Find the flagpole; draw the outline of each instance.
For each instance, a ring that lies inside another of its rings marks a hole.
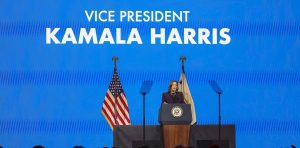
[[[182,72],[185,73],[184,68],[184,63],[186,60],[186,55],[185,57],[184,55],[180,57],[180,61],[182,62]]]
[[[188,87],[185,73],[185,65],[184,65],[186,60],[187,60],[186,56],[182,55],[183,56],[179,56],[181,57],[179,58],[182,64],[182,73],[180,79],[181,79],[179,83],[180,83],[181,89],[185,98],[184,101],[186,102],[184,103],[191,104],[192,116],[193,116],[192,125],[195,125],[196,124],[196,120],[195,109],[192,97],[191,96],[190,91],[188,90],[188,95],[187,92],[184,92],[185,89],[188,89]],[[185,97],[188,96],[187,98]]]
[[[116,106],[117,108],[117,102],[118,100],[115,92],[114,95],[115,100],[114,107],[114,121],[115,119],[114,127],[116,125],[117,121],[117,111]],[[117,62],[119,58],[117,56],[113,56],[112,59],[114,62],[114,75],[116,73],[117,69]]]
[[[184,63],[186,60],[186,55],[185,57],[184,55],[180,57],[180,61],[182,62],[182,73],[185,74],[185,70]],[[181,89],[183,92],[184,88],[184,84],[181,79],[181,82],[179,82],[181,85]]]

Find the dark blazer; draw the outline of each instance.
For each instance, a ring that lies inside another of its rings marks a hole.
[[[185,103],[184,101],[184,97],[182,92],[176,92],[175,95],[171,94],[169,91],[162,94],[162,103]]]

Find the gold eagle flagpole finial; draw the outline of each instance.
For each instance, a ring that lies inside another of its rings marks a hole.
[[[117,56],[113,56],[112,59],[114,62],[114,68],[116,68],[116,64],[119,59]]]

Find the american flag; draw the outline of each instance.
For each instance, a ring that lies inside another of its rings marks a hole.
[[[120,81],[118,73],[116,68],[114,68],[114,73],[108,89],[106,93],[102,107],[102,111],[101,111],[108,123],[113,130],[114,126],[115,125],[130,125],[130,121],[129,110],[127,100]]]

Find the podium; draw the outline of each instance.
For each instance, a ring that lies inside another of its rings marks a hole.
[[[115,127],[113,134],[113,146],[119,148],[138,148],[144,145],[143,140],[143,126],[139,125],[120,125]],[[190,126],[189,146],[195,148],[209,148],[208,144],[209,145],[218,141],[218,125],[212,124],[208,125],[196,125]],[[163,148],[163,133],[162,135],[163,130],[161,125],[146,125],[146,144],[148,148]],[[225,140],[229,141],[229,148],[236,148],[236,136],[235,125],[231,124],[222,124],[222,130],[224,134],[222,134],[222,141]]]
[[[192,120],[191,110],[191,106],[187,104],[162,104],[160,109],[159,116],[159,122],[160,122],[162,126],[163,138],[164,148],[173,148],[177,146],[189,146],[190,125],[190,124]]]

